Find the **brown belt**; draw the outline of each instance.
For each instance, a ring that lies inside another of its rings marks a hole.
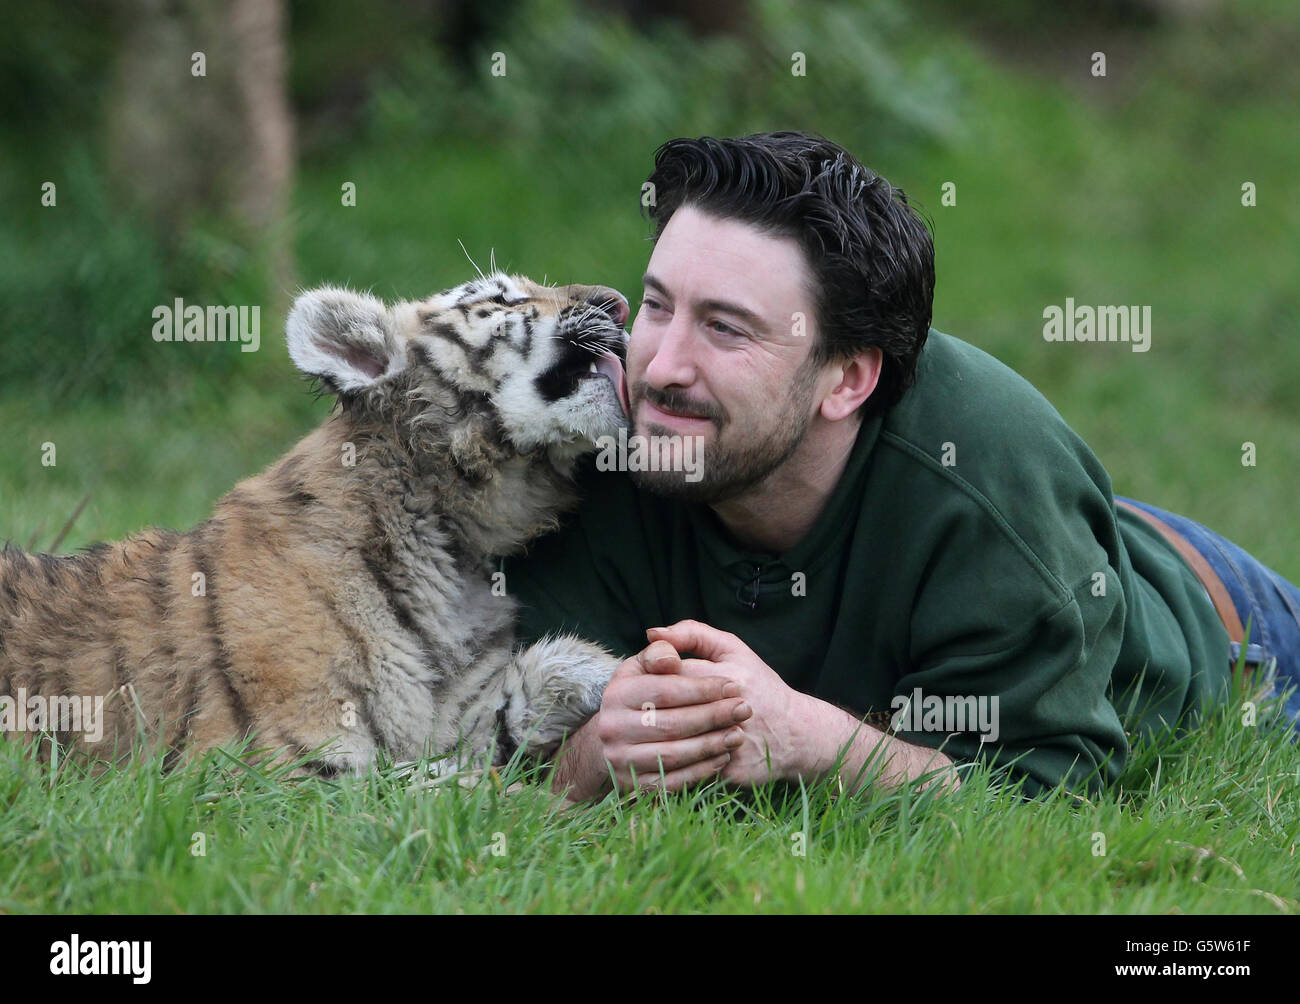
[[[1204,586],[1229,636],[1230,641],[1239,645],[1244,641],[1244,629],[1234,605],[1224,584],[1201,553],[1196,550],[1185,538],[1170,526],[1147,511],[1117,499],[1116,504],[1139,516],[1156,529],[1174,546],[1191,567]]]

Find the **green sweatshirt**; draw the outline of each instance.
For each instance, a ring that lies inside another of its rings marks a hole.
[[[1227,634],[1198,579],[1176,550],[1146,523],[1114,505],[1109,476],[1088,447],[1028,382],[985,352],[933,330],[920,357],[916,383],[888,413],[863,422],[842,477],[814,525],[800,542],[780,556],[737,547],[710,509],[665,500],[634,488],[628,474],[582,470],[582,507],[561,531],[535,543],[527,557],[505,561],[506,589],[523,603],[519,638],[528,642],[548,632],[571,631],[630,656],[645,646],[644,629],[691,617],[739,636],[793,688],[880,723],[908,742],[942,749],[955,763],[983,759],[1026,779],[1024,793],[1034,796],[1064,781],[1071,791],[1094,791],[1118,777],[1129,745],[1116,708],[1138,712],[1127,724],[1144,731],[1193,722],[1202,702],[1226,698],[1229,675]],[[989,718],[977,728],[972,697]]]

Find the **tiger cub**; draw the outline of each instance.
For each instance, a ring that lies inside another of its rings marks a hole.
[[[266,471],[242,482],[217,503],[212,518],[186,534],[156,529],[71,556],[32,555],[7,546],[0,553],[0,731],[13,738],[53,732],[59,742],[98,760],[116,760],[137,737],[164,744],[166,763],[253,734],[256,747],[287,759],[324,747],[309,769],[328,776],[367,769],[381,750],[398,762],[459,748],[545,756],[596,710],[616,662],[603,649],[571,637],[550,638],[513,652],[514,603],[493,571],[494,557],[517,552],[577,502],[570,478],[578,458],[627,423],[623,366],[627,301],[612,289],[595,286],[544,287],[522,277],[492,274],[426,299],[388,306],[373,297],[326,286],[299,296],[287,320],[288,349],[295,366],[338,398],[330,418]]]

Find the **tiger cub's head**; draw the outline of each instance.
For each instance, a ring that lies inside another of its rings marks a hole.
[[[542,286],[524,277],[493,273],[425,299],[388,305],[371,296],[327,286],[300,295],[287,320],[288,349],[295,365],[337,395],[345,411],[431,432],[468,423],[503,446],[524,454],[544,452],[559,465],[593,448],[596,439],[626,426],[627,400],[623,364],[628,303],[616,290],[600,286]]]

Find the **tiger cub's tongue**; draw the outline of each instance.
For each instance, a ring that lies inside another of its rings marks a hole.
[[[626,383],[622,361],[612,353],[601,353],[597,358],[595,364],[597,371],[608,378],[612,384],[625,415],[630,413],[630,407],[626,390]]]

